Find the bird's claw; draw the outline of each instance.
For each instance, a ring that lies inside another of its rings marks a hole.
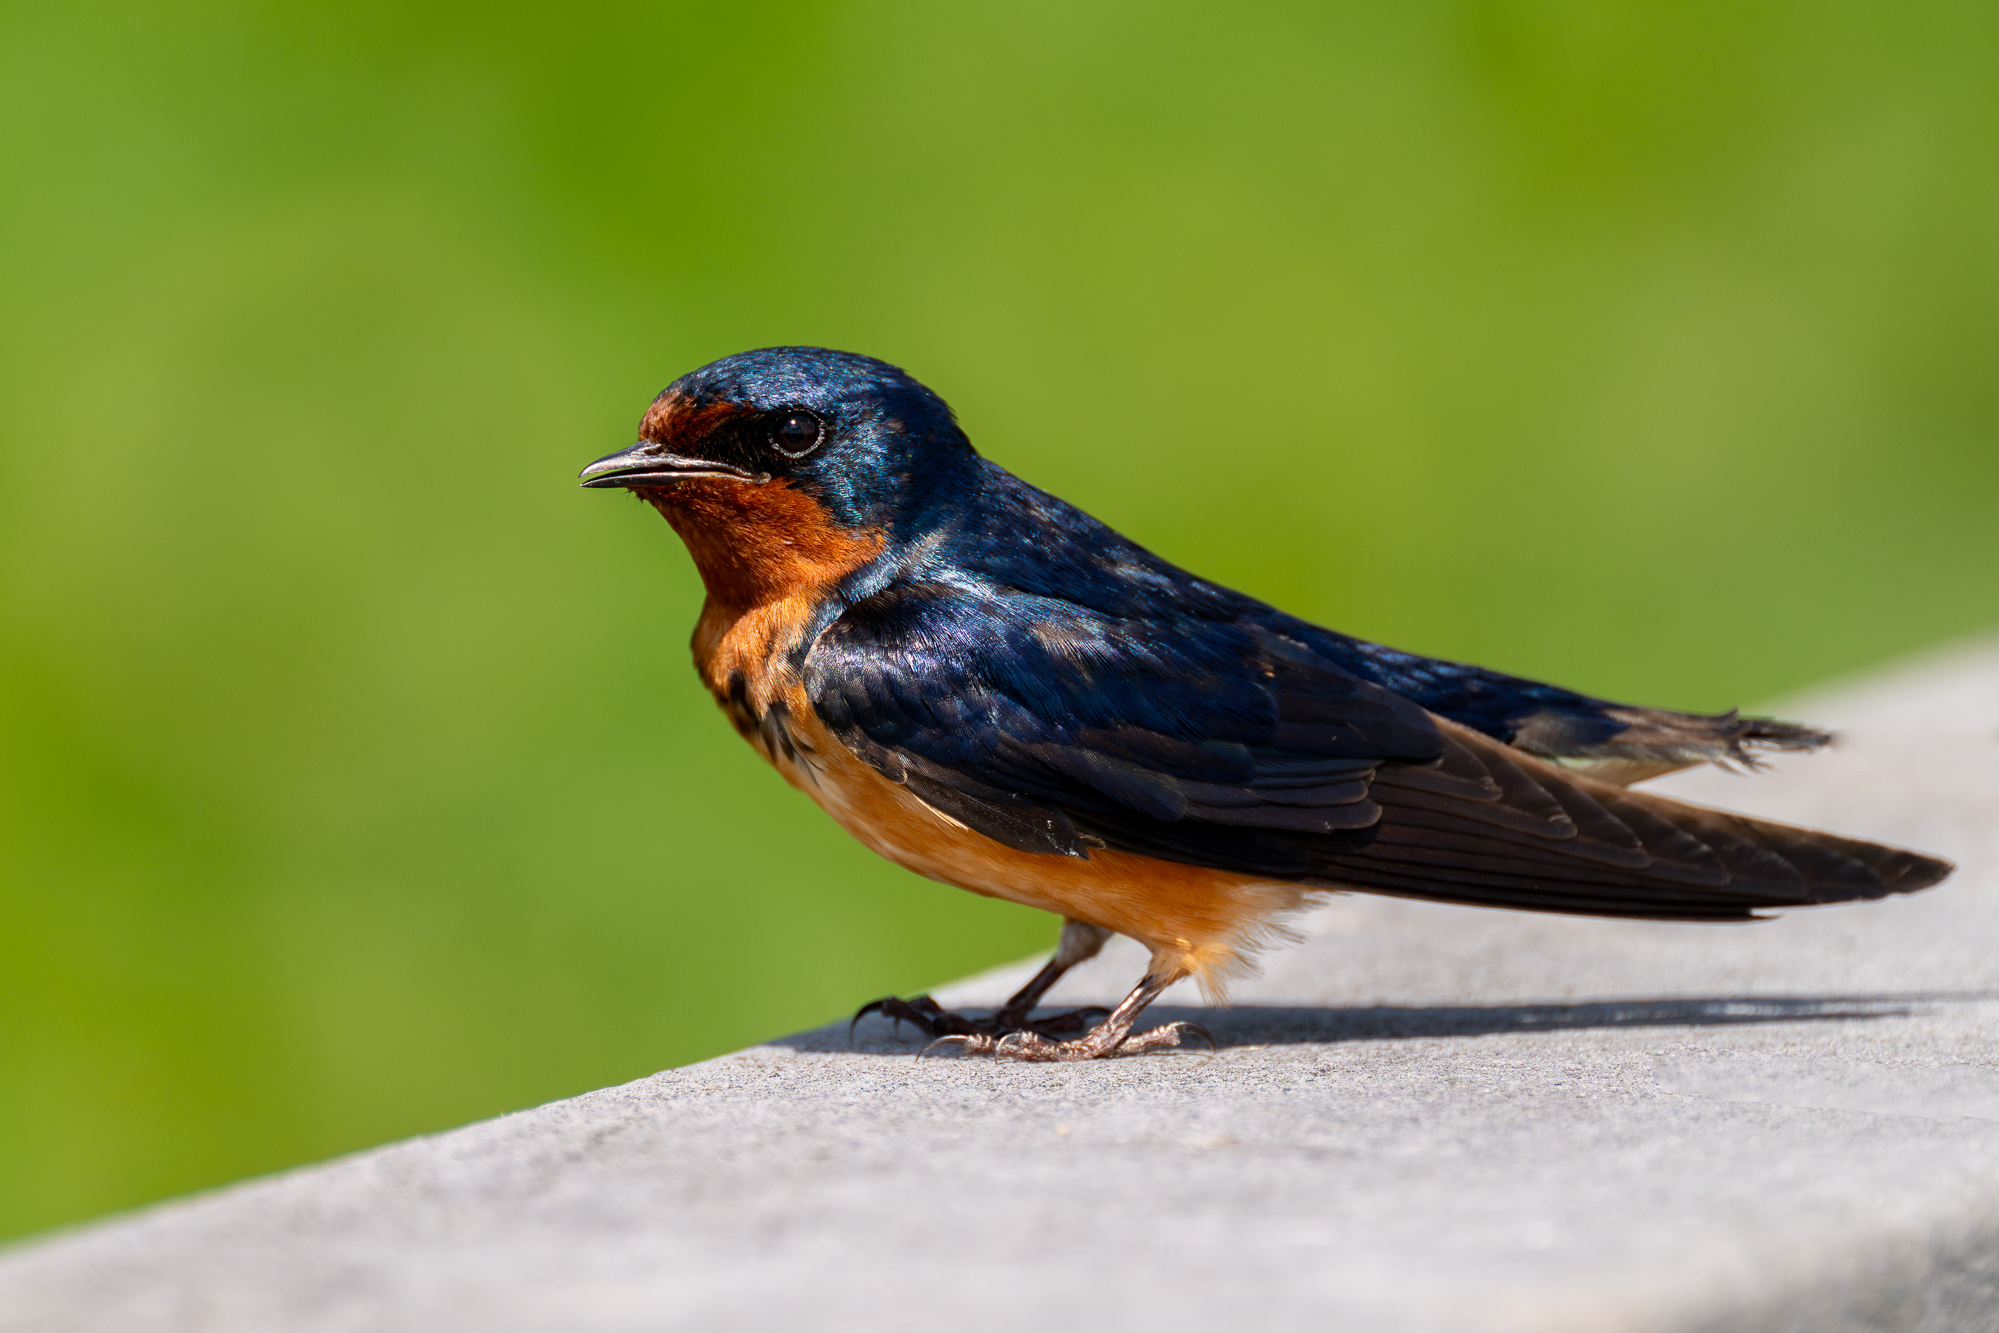
[[[887,1006],[891,997],[884,998],[864,1005],[855,1013],[850,1021],[848,1037],[849,1045],[853,1044],[856,1028],[862,1019],[874,1013],[881,1013],[894,1019],[898,1032],[901,1020],[893,1015],[888,1014]]]
[[[891,995],[862,1006],[850,1020],[849,1041],[851,1046],[859,1021],[873,1014],[888,1018],[899,1027],[905,1021],[935,1040],[950,1037],[995,1039],[1017,1032],[1031,1032],[1048,1038],[1087,1032],[1093,1015],[1108,1015],[1112,1010],[1102,1006],[1089,1006],[1032,1020],[1024,1013],[1011,1013],[1004,1009],[990,1018],[967,1018],[941,1007],[927,994],[905,1000]],[[973,1053],[991,1053],[984,1049]]]
[[[948,1034],[934,1039],[917,1052],[915,1058],[919,1060],[947,1046],[955,1044],[962,1045],[964,1054],[994,1054],[1002,1040],[983,1034]]]
[[[1218,1053],[1218,1045],[1212,1034],[1201,1024],[1191,1021],[1182,1020],[1163,1026],[1175,1030],[1175,1039],[1171,1044],[1176,1047],[1183,1045],[1179,1038],[1185,1036],[1194,1036],[1206,1043],[1210,1055]]]
[[[1101,1029],[1071,1041],[1051,1041],[1034,1030],[1025,1028],[994,1037],[986,1034],[953,1034],[936,1037],[916,1054],[919,1059],[955,1044],[965,1055],[989,1055],[1029,1062],[1070,1062],[1178,1048],[1186,1037],[1197,1037],[1208,1045],[1211,1055],[1218,1049],[1212,1034],[1199,1023],[1177,1020],[1135,1035],[1107,1039],[1097,1036]]]
[[[927,995],[920,995],[908,1000],[893,996],[885,997],[863,1006],[850,1021],[849,1040],[851,1045],[859,1020],[872,1014],[879,1014],[893,1021],[897,1027],[906,1022],[933,1037],[956,1033],[973,1033],[979,1030],[974,1021],[964,1019],[944,1009]]]

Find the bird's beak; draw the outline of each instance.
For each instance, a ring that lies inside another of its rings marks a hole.
[[[690,477],[723,477],[753,481],[749,472],[711,460],[678,456],[668,452],[664,446],[647,441],[641,441],[627,449],[596,460],[580,473],[580,485],[586,488],[624,488],[666,485]]]

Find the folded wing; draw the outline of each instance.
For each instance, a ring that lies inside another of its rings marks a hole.
[[[1301,640],[1250,621],[1119,618],[1051,598],[935,584],[903,584],[860,601],[822,635],[806,660],[806,687],[821,718],[861,759],[941,812],[1011,847],[1053,855],[1086,856],[1094,846],[1310,884],[1481,905],[1599,915],[1708,920],[1743,919],[1758,909],[1871,898],[1928,887],[1949,872],[1949,864],[1908,852],[1694,807],[1573,774],[1441,717],[1339,666]]]

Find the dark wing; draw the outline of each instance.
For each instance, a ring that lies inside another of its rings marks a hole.
[[[1009,846],[1078,856],[1103,842],[1084,831],[1095,821],[1135,819],[1133,838],[1153,829],[1169,845],[1183,828],[1262,829],[1314,834],[1371,826],[1381,812],[1368,798],[1368,781],[1382,762],[1426,763],[1443,753],[1435,725],[1423,710],[1262,630],[1193,619],[1168,624],[1115,618],[1054,599],[1015,594],[1004,598],[932,585],[898,585],[855,604],[821,636],[805,662],[805,685],[822,720],[862,758],[936,807]]]
[[[1094,846],[1272,878],[1474,904],[1619,916],[1738,920],[1758,908],[1883,896],[1934,884],[1950,867],[1914,854],[1687,806],[1578,777],[1437,716],[1346,670],[1297,639],[1244,620],[1117,618],[1057,599],[933,585],[898,585],[860,601],[823,634],[805,661],[805,685],[823,722],[862,759],[934,807],[1009,847],[1083,857]]]

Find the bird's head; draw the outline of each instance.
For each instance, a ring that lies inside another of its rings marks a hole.
[[[592,463],[580,474],[583,487],[630,489],[660,510],[686,541],[711,592],[729,600],[770,595],[774,586],[823,576],[835,565],[856,566],[892,542],[917,535],[935,511],[936,497],[964,479],[976,456],[943,400],[897,367],[863,356],[817,348],[787,347],[744,352],[707,365],[676,380],[648,407],[635,445]]]

